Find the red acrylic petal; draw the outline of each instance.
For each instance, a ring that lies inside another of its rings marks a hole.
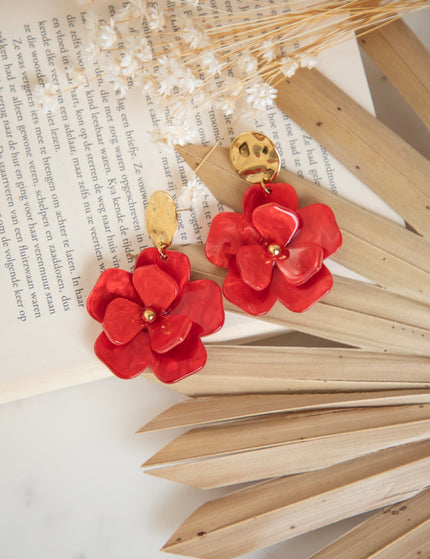
[[[298,212],[300,219],[300,228],[292,242],[292,246],[308,242],[318,244],[323,248],[325,259],[336,251],[342,245],[342,236],[332,211],[329,207],[323,204],[312,204],[302,208]]]
[[[236,267],[233,267],[229,272],[224,280],[223,289],[224,296],[231,302],[250,314],[255,316],[264,315],[270,310],[276,301],[276,297],[272,292],[270,286],[263,290],[259,291],[253,289],[243,282]]]
[[[213,333],[219,330],[224,323],[225,318],[224,313],[221,289],[214,281],[202,279],[190,282],[185,286],[182,292],[170,314],[184,314],[200,327],[200,335],[205,336]]]
[[[148,329],[149,339],[152,350],[158,353],[164,353],[171,350],[179,344],[183,342],[189,333],[192,326],[192,320],[186,316],[177,314],[179,315],[169,315],[160,317],[153,323],[148,325]]]
[[[243,214],[247,220],[251,220],[252,214],[255,209],[256,208],[267,203],[266,194],[261,185],[256,184],[248,188],[245,192],[242,201],[243,210]]]
[[[267,194],[259,184],[254,185],[247,189],[243,198],[243,213],[247,219],[250,219],[253,212],[258,206],[270,203],[275,203],[284,208],[297,212],[299,205],[298,197],[294,188],[290,185],[286,183],[267,183],[267,188],[271,189],[271,193]]]
[[[178,293],[178,286],[175,280],[169,275],[158,267],[158,265],[145,265],[136,269],[133,275],[133,283],[145,307],[153,308],[159,311],[164,311],[170,306],[175,299]]]
[[[197,324],[193,326],[184,342],[178,345],[170,351],[162,354],[153,353],[153,358],[150,366],[159,380],[166,383],[172,383],[178,381],[187,376],[197,372],[203,368],[206,362],[207,358],[206,350],[200,339]]]
[[[154,264],[158,266],[163,271],[173,278],[176,282],[180,292],[190,278],[190,263],[188,258],[185,254],[175,251],[164,251],[167,257],[165,261],[162,260],[157,248],[148,248],[141,252],[136,262],[135,269],[144,266]]]
[[[272,277],[273,265],[273,260],[266,249],[260,245],[248,245],[240,248],[237,254],[236,262],[241,278],[247,285],[253,289],[260,291],[266,288],[270,283]]]
[[[205,253],[209,261],[218,266],[224,268],[228,268],[230,260],[237,252],[243,241],[240,235],[242,216],[234,212],[222,212],[213,218],[205,246]]]
[[[270,203],[257,207],[252,214],[252,221],[255,227],[266,241],[278,244],[282,247],[289,242],[299,227],[299,219],[297,214],[274,203]]]
[[[316,274],[307,282],[300,286],[293,286],[287,283],[279,271],[275,269],[271,285],[272,291],[277,297],[281,303],[293,312],[304,312],[321,299],[325,295],[329,292],[333,284],[333,280],[331,274],[327,268],[323,265],[320,271]]]
[[[103,272],[98,279],[95,286],[91,292],[87,300],[87,310],[92,317],[99,322],[103,322],[104,317],[107,305],[114,299],[118,297],[122,297],[138,303],[140,301],[132,282],[132,274],[124,270],[112,268]]]
[[[127,344],[119,346],[111,343],[104,332],[97,339],[95,343],[94,349],[97,356],[116,376],[125,379],[133,378],[142,373],[152,359],[152,352],[149,343],[147,331],[142,331]]]
[[[143,309],[140,305],[123,298],[116,298],[108,304],[103,321],[103,328],[110,341],[115,344],[126,344],[140,332],[144,328],[145,324],[142,317]]]
[[[289,256],[286,258],[280,258],[276,259],[276,264],[284,278],[289,284],[297,286],[306,282],[316,273],[321,269],[323,258],[323,251],[321,247],[312,243],[305,243],[297,246],[291,249],[288,247]]]

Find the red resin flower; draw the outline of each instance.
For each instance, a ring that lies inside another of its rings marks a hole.
[[[220,213],[213,219],[206,244],[206,256],[214,264],[229,270],[223,285],[224,297],[253,316],[267,314],[277,300],[294,312],[303,312],[331,290],[333,280],[329,271],[322,262],[340,247],[342,238],[333,213],[327,205],[313,204],[299,209],[298,196],[293,187],[287,184],[281,183],[267,185],[272,191],[268,194],[257,184],[247,190],[243,199],[243,214],[228,212]]]
[[[95,354],[120,378],[134,378],[148,366],[160,380],[168,383],[175,382],[202,369],[206,362],[206,350],[199,337],[214,333],[222,327],[224,319],[221,291],[215,283],[209,280],[190,281],[190,262],[184,254],[174,251],[166,251],[167,259],[163,262],[156,247],[142,251],[137,260],[134,274],[115,268],[106,270],[99,278],[87,301],[87,309],[92,317],[103,324],[103,332],[95,342]]]

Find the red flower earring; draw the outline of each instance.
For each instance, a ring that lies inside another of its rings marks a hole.
[[[167,250],[176,231],[177,217],[176,208],[171,196],[160,190],[151,196],[146,212],[146,225],[148,232],[156,247],[143,250],[137,258],[134,273],[114,268],[102,272],[87,301],[87,309],[91,316],[103,325],[103,331],[95,342],[95,353],[119,378],[134,378],[149,366],[160,381],[168,383],[175,382],[202,369],[206,362],[206,350],[200,338],[215,332],[222,327],[224,320],[221,291],[215,282],[208,280],[190,281],[190,262],[184,254]]]
[[[212,222],[205,248],[206,256],[212,263],[229,270],[222,287],[225,298],[252,315],[265,315],[278,300],[291,311],[304,312],[330,291],[334,280],[322,261],[331,255],[341,246],[342,238],[333,213],[329,207],[323,204],[313,204],[300,208],[297,194],[291,185],[284,183],[272,183],[280,169],[280,160],[274,144],[263,134],[253,132],[242,134],[235,139],[230,150],[230,158],[238,174],[253,185],[245,193],[243,200],[243,213],[227,212],[216,215]]]

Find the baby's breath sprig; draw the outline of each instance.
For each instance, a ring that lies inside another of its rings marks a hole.
[[[202,109],[213,107],[221,111],[228,117],[258,112],[271,105],[276,97],[276,86],[283,78],[291,78],[298,68],[314,68],[319,53],[351,37],[387,23],[411,11],[428,5],[428,0],[300,0],[237,0],[237,8],[234,12],[213,8],[209,0],[169,0],[168,5],[148,0],[130,0],[117,10],[113,16],[102,19],[91,10],[95,0],[77,0],[79,4],[89,7],[86,15],[87,45],[85,52],[87,67],[98,66],[98,76],[102,72],[119,96],[125,96],[131,87],[137,88],[162,106],[166,119],[153,133],[154,140],[169,145],[190,143],[197,138],[189,117]],[[35,97],[46,111],[54,110],[56,103],[56,96],[62,94],[49,83],[37,87]],[[87,82],[81,68],[70,69],[76,87]]]

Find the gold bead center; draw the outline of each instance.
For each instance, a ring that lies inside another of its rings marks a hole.
[[[272,244],[268,246],[268,251],[275,257],[279,256],[281,253],[281,248],[279,245],[275,244]]]
[[[154,322],[156,318],[156,313],[151,309],[149,308],[145,310],[143,314],[143,317],[146,322],[150,323]]]

